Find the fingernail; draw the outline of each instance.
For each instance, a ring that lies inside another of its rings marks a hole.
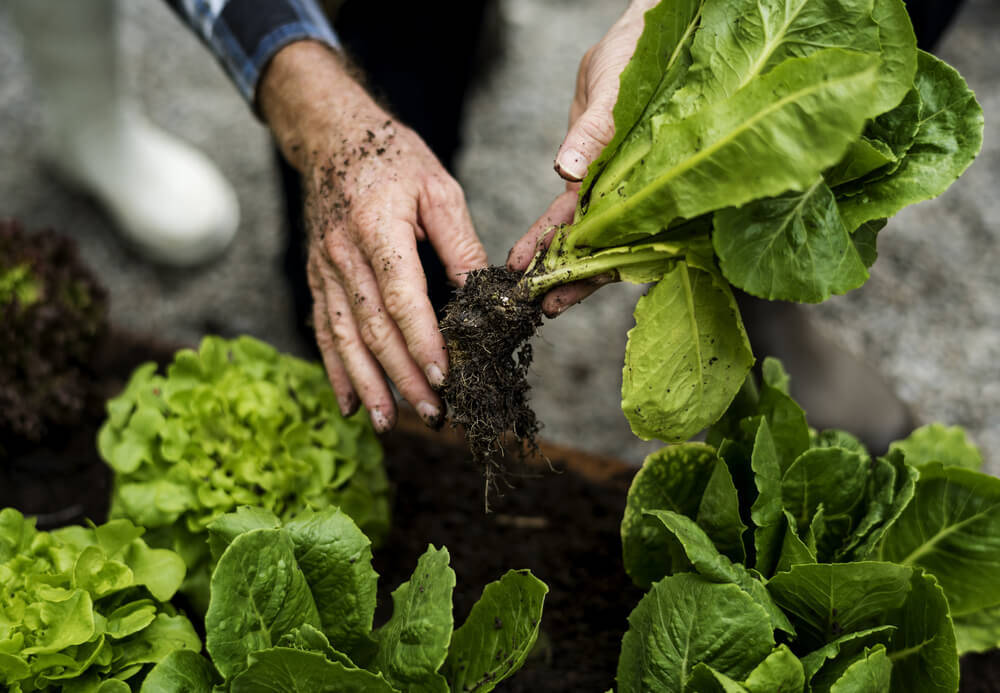
[[[444,385],[445,379],[442,370],[435,364],[430,364],[425,370],[428,381],[433,388],[438,389]]]
[[[416,409],[423,421],[430,427],[435,429],[439,428],[442,422],[441,412],[438,407],[426,401],[422,401],[417,404]]]
[[[576,181],[582,180],[587,174],[588,163],[582,154],[574,149],[566,149],[561,152],[555,163],[555,169],[561,175]]]
[[[378,408],[370,410],[370,417],[374,428],[377,433],[386,433],[390,428],[390,423],[387,417]]]
[[[338,405],[342,416],[347,417],[351,416],[357,411],[358,405],[358,401],[355,395],[350,394],[338,399]]]

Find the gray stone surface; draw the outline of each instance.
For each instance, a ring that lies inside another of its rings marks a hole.
[[[111,290],[113,320],[128,328],[194,344],[204,332],[252,333],[286,350],[301,352],[280,270],[280,202],[268,137],[201,46],[157,1],[123,3],[122,42],[129,83],[154,120],[204,149],[238,188],[243,222],[236,243],[220,262],[192,271],[168,271],[150,265],[119,244],[110,223],[93,202],[60,184],[42,163],[41,113],[14,31],[0,9],[0,213],[21,219],[31,228],[51,226],[77,237],[84,255]],[[940,420],[965,426],[985,451],[992,472],[1000,468],[1000,376],[1000,200],[998,194],[1000,111],[1000,6],[993,0],[970,0],[938,52],[962,72],[979,95],[987,117],[986,145],[980,159],[947,195],[901,213],[881,236],[881,256],[866,287],[811,310],[819,330],[879,368],[922,421]],[[496,70],[471,98],[459,171],[476,224],[495,263],[503,262],[508,248],[561,189],[550,165],[565,129],[578,59],[615,19],[623,4],[592,0],[502,0],[506,50]],[[637,461],[657,445],[635,440],[617,406],[625,339],[639,287],[611,286],[546,326],[536,344],[535,403],[548,439]]]

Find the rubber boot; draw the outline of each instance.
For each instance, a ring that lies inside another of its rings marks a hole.
[[[236,193],[210,160],[199,151],[153,125],[124,94],[117,38],[117,7],[114,0],[10,0],[11,17],[22,34],[24,49],[43,102],[45,158],[64,176],[97,198],[113,218],[124,237],[143,255],[156,262],[176,266],[192,266],[218,257],[234,237],[240,219]]]
[[[809,425],[820,430],[834,427],[856,435],[873,454],[883,454],[891,443],[908,435],[916,425],[912,413],[877,370],[839,345],[824,337],[814,326],[805,306],[792,303],[761,300],[740,292],[737,298],[754,354],[760,363],[766,355],[781,359],[790,377],[790,392],[805,411]]]

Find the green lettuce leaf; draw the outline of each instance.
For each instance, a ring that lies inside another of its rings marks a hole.
[[[868,479],[868,458],[841,448],[815,448],[806,451],[796,459],[783,476],[781,489],[783,506],[795,517],[798,529],[804,531],[809,525],[821,504],[824,509],[824,518],[828,526],[831,521],[842,518],[849,522],[863,498]]]
[[[995,649],[1000,649],[1000,604],[993,607],[962,616],[953,618],[957,647],[960,655],[972,652],[985,652]]]
[[[760,576],[753,573],[738,562],[732,562],[718,551],[707,534],[689,518],[674,512],[663,510],[650,510],[646,514],[659,520],[667,531],[678,540],[695,571],[712,582],[737,585],[753,598],[767,613],[773,628],[782,630],[790,635],[794,636],[795,632],[788,619],[776,605],[768,593]]]
[[[167,656],[152,669],[143,681],[140,693],[210,693],[217,680],[217,676],[210,662],[198,653],[190,650],[178,650]]]
[[[884,645],[877,645],[873,648],[867,649],[847,665],[828,689],[825,681],[818,681],[812,688],[818,692],[827,690],[831,693],[878,693],[889,689],[893,666],[886,653]]]
[[[715,583],[693,574],[680,574],[665,578],[655,584],[629,616],[629,628],[623,639],[617,675],[619,693],[636,693],[648,691],[681,691],[694,667],[702,663],[735,680],[743,680],[775,645],[768,615],[748,594],[735,585]]]
[[[892,625],[884,625],[869,629],[851,632],[841,636],[827,643],[802,657],[801,661],[803,665],[806,681],[811,681],[813,677],[831,662],[830,666],[841,670],[843,661],[852,661],[858,653],[876,644],[887,645],[896,627]]]
[[[802,663],[791,651],[786,645],[782,644],[772,652],[751,672],[743,683],[744,687],[752,693],[772,693],[776,691],[803,691],[805,684],[805,677]]]
[[[939,463],[929,463],[921,468],[914,498],[883,538],[876,555],[881,559],[904,565],[921,567],[934,576],[947,596],[952,615],[965,615],[1000,603],[1000,582],[994,578],[1000,573],[1000,479],[959,467],[944,467]]]
[[[738,392],[753,362],[753,358],[734,298],[727,284],[717,276],[680,262],[635,306],[636,326],[630,331],[623,370],[622,407],[634,433],[644,439],[657,438],[670,443],[686,440],[719,418]]]
[[[901,451],[907,463],[918,468],[930,462],[938,462],[946,466],[960,466],[977,472],[982,468],[983,460],[981,453],[969,440],[965,430],[958,426],[947,427],[939,423],[932,423],[916,429],[905,439],[892,443],[891,449]]]
[[[441,670],[451,691],[466,691],[470,693],[487,693],[521,667],[536,641],[539,630],[544,599],[549,589],[528,571],[509,571],[501,579],[486,586],[481,597],[474,605],[465,623],[453,633],[447,658]]]
[[[700,19],[703,0],[679,0],[669,3],[659,3],[648,11],[644,18],[645,28],[638,41],[632,58],[621,75],[619,92],[629,97],[617,99],[613,109],[615,132],[613,137],[594,163],[590,167],[581,187],[581,197],[587,196],[595,178],[612,159],[620,168],[627,169],[632,165],[624,162],[627,157],[624,153],[612,158],[620,149],[628,153],[631,144],[649,139],[650,117],[664,110],[685,74],[690,62],[689,48]]]
[[[889,690],[893,693],[910,693],[918,690],[922,693],[953,693],[958,690],[959,668],[955,635],[945,593],[934,577],[918,569],[913,571],[909,595],[901,606],[887,614],[886,622],[897,626],[888,648],[889,656],[893,663],[892,684]]]
[[[98,434],[98,451],[116,473],[110,515],[129,519],[147,528],[149,544],[178,552],[186,562],[187,576],[183,589],[198,612],[207,609],[213,547],[217,554],[226,542],[205,542],[207,527],[218,518],[246,504],[286,521],[304,510],[338,507],[351,516],[374,542],[382,540],[388,529],[388,484],[382,465],[382,452],[365,411],[345,420],[338,412],[333,391],[321,367],[277,352],[274,348],[248,337],[229,340],[206,336],[198,350],[179,350],[164,377],[151,363],[136,370],[123,393],[108,403],[108,418]]]
[[[667,575],[686,568],[688,564],[682,548],[675,538],[664,532],[656,519],[647,515],[648,511],[661,509],[672,510],[691,518],[695,517],[709,481],[720,461],[713,448],[699,443],[689,443],[664,448],[648,456],[633,480],[628,493],[621,529],[623,560],[626,571],[637,585],[648,588],[652,583]]]
[[[723,274],[731,282],[748,293],[765,299],[816,303],[824,301],[834,294],[843,294],[864,284],[868,277],[867,268],[840,215],[834,194],[821,177],[803,191],[751,202],[741,207],[721,210],[714,215],[713,241]]]
[[[648,153],[611,189],[599,190],[606,182],[602,176],[592,194],[587,212],[573,227],[568,242],[574,247],[599,248],[617,246],[655,234],[677,219],[689,219],[721,208],[807,187],[822,171],[839,160],[847,146],[860,135],[865,120],[879,113],[872,108],[879,59],[871,56],[829,48],[805,58],[791,58],[726,99],[709,105],[689,118],[675,122],[664,116],[654,116]],[[756,176],[745,176],[746,165],[752,160]]]
[[[973,94],[959,74],[945,63],[925,52],[919,52],[918,67],[914,83],[921,101],[918,129],[914,140],[897,168],[892,174],[866,185],[862,193],[839,199],[841,214],[848,228],[855,228],[868,221],[892,216],[905,206],[938,196],[971,164],[982,144],[983,118],[982,111]]]
[[[773,574],[782,541],[783,512],[781,490],[781,472],[775,447],[766,418],[758,416],[750,462],[757,494],[750,511],[754,527],[755,567],[762,574],[766,576]]]
[[[293,542],[296,561],[305,578],[317,606],[323,632],[334,648],[350,655],[368,648],[376,605],[377,575],[371,564],[371,542],[346,514],[338,510],[329,510],[321,513],[305,512],[285,524],[284,529]]]
[[[818,647],[835,640],[845,633],[869,629],[882,624],[881,620],[887,612],[902,606],[910,589],[911,570],[905,566],[876,562],[859,562],[846,564],[812,564],[792,566],[787,572],[778,573],[766,585],[775,601],[789,616],[805,647]]]
[[[206,647],[215,665],[224,678],[229,679],[245,669],[250,654],[276,645],[281,637],[305,623],[320,627],[320,617],[305,577],[296,562],[292,540],[282,530],[256,529],[237,536],[221,556],[211,579],[211,598],[205,620],[207,634]]]
[[[410,581],[402,584],[393,593],[393,613],[391,619],[374,633],[380,647],[373,665],[393,686],[402,690],[427,692],[448,691],[448,684],[438,671],[446,660],[453,629],[451,602],[455,579],[454,571],[449,567],[448,549],[429,547],[419,560]]]
[[[246,669],[232,680],[231,689],[232,693],[337,693],[398,693],[399,689],[394,688],[380,675],[361,669],[348,667],[341,663],[328,660],[322,654],[289,648],[275,647],[254,652],[249,657],[249,663]]]

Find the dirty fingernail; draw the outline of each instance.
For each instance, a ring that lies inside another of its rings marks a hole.
[[[560,153],[555,163],[555,168],[558,173],[565,178],[575,181],[580,181],[586,176],[588,165],[587,161],[581,153],[574,149],[566,149]]]
[[[442,370],[435,364],[430,364],[426,369],[426,375],[431,386],[436,389],[440,388],[444,385],[445,379]]]
[[[347,417],[351,416],[357,411],[358,405],[358,401],[354,393],[338,398],[338,405],[342,416]]]
[[[421,401],[416,405],[416,409],[422,420],[431,428],[439,428],[442,422],[441,412],[438,407],[426,401]]]
[[[377,408],[370,411],[370,417],[374,428],[377,433],[386,433],[390,428],[390,424],[389,420],[383,412]]]

